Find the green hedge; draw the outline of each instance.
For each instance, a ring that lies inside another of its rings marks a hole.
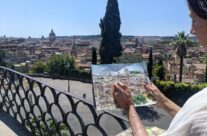
[[[46,68],[46,64],[45,63],[41,61],[38,61],[33,64],[30,72],[33,73],[37,73],[41,74],[44,73],[44,72]]]
[[[91,73],[83,70],[75,70],[71,71],[71,73],[69,75],[69,76],[79,78],[84,78],[89,80],[90,78],[91,80]]]
[[[160,90],[164,95],[179,105],[182,106],[188,99],[190,97],[199,91],[206,87],[207,87],[207,83],[205,83],[194,85],[189,84],[185,83],[175,83],[171,81],[154,81],[155,84]]]

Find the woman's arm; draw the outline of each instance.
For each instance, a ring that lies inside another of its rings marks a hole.
[[[164,109],[172,116],[174,117],[180,109],[180,107],[172,101],[170,99],[166,98],[166,99],[163,103],[163,107],[162,105],[163,109]]]
[[[136,110],[134,106],[135,105],[131,105],[129,108],[128,114],[127,112],[128,117],[131,127],[133,135],[134,136],[148,136],[148,135],[144,126],[142,122],[137,114]]]
[[[132,129],[133,135],[134,136],[148,136],[147,132],[146,131],[142,122],[137,114],[136,110],[132,102],[131,96],[127,86],[123,85],[119,83],[114,85],[114,89],[113,96],[115,100],[121,108],[123,108],[127,113],[128,118]]]
[[[168,113],[174,117],[180,109],[180,107],[172,101],[163,95],[157,87],[153,84],[151,85],[146,85],[145,88],[147,90],[152,93],[152,94],[156,101],[159,107],[161,107],[167,111]]]

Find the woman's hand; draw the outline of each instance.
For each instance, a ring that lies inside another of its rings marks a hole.
[[[152,85],[147,85],[143,86],[145,87],[145,90],[149,91],[153,96],[153,97],[157,103],[157,106],[160,107],[164,108],[164,102],[165,104],[168,99],[161,93],[161,92],[152,82]]]
[[[113,96],[116,103],[127,112],[127,114],[132,130],[134,136],[148,136],[144,126],[142,122],[137,114],[136,110],[132,102],[131,95],[129,91],[127,86],[120,83],[116,83],[115,85],[114,83],[114,89]]]
[[[115,83],[114,85],[114,89],[113,96],[116,103],[122,108],[126,111],[128,111],[131,105],[133,105],[132,98],[131,100],[131,95],[129,91],[127,86],[120,83]]]
[[[163,95],[159,89],[153,84],[151,85],[145,85],[145,89],[150,92],[151,92],[151,93],[157,102],[157,106],[158,106],[164,109],[170,114],[173,116],[175,116],[180,109],[180,107],[172,101]]]

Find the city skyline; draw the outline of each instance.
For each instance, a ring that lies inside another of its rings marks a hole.
[[[78,0],[70,0],[52,1],[46,0],[42,1],[38,0],[34,1],[22,0],[23,1],[13,0],[2,0],[0,3],[0,36],[5,35],[9,37],[27,37],[38,38],[42,36],[47,37],[52,28],[57,36],[87,35],[99,35],[100,33],[99,23],[101,18],[105,15],[106,5],[107,0],[103,0],[99,1],[95,0],[86,1]],[[185,0],[158,0],[154,3],[150,0],[131,0],[128,2],[125,0],[119,0],[119,7],[122,23],[120,32],[124,35],[143,36],[174,36],[177,32],[184,31],[189,34],[191,20],[188,15],[188,9]]]

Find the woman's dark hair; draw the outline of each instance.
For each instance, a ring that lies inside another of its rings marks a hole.
[[[198,16],[204,19],[207,19],[207,0],[187,0],[190,7]]]

